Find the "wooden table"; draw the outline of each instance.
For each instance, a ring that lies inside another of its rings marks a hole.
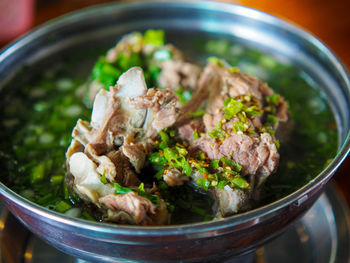
[[[232,2],[264,11],[271,14],[285,19],[305,29],[310,32],[326,44],[342,61],[350,69],[350,17],[349,19],[350,4],[350,0],[292,0],[288,1],[272,0],[250,0],[232,1],[226,0],[226,2]],[[33,27],[41,24],[48,20],[71,11],[92,5],[100,3],[112,2],[112,0],[36,0],[35,13]],[[347,190],[350,186],[350,177],[347,177],[350,171],[350,157],[348,157],[341,166],[334,178],[350,205],[350,191]]]

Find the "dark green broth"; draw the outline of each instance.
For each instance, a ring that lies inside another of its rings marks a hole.
[[[103,51],[81,52],[75,56],[66,59],[56,67],[35,75],[32,79],[24,78],[27,74],[25,69],[13,79],[11,83],[1,91],[2,103],[0,110],[0,138],[1,142],[0,155],[1,181],[18,193],[35,202],[48,208],[63,212],[73,205],[63,182],[65,172],[65,152],[71,140],[71,131],[78,117],[89,121],[91,112],[75,95],[79,87],[90,74],[93,63]],[[322,171],[330,159],[334,157],[337,149],[337,132],[335,120],[329,106],[315,84],[311,84],[307,81],[303,72],[292,66],[280,63],[275,59],[256,50],[223,40],[204,41],[203,38],[191,43],[196,45],[195,55],[186,52],[188,47],[182,46],[181,41],[174,41],[177,46],[184,49],[187,55],[200,63],[204,64],[205,58],[212,55],[224,58],[233,66],[237,66],[243,71],[259,77],[288,101],[292,126],[281,140],[280,152],[281,156],[280,166],[275,174],[271,175],[263,189],[261,205],[268,203],[287,195],[304,185]],[[194,193],[187,187],[175,189],[164,197],[176,207],[173,217],[173,223],[184,223],[208,219],[208,214],[212,201],[201,193]],[[188,203],[176,204],[176,193],[182,196]],[[83,218],[89,219],[89,215],[83,214]],[[199,208],[199,213],[193,210]],[[204,202],[199,201],[204,198]]]

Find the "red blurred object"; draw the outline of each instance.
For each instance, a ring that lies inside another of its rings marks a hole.
[[[30,29],[33,23],[34,17],[34,0],[0,0],[0,43],[4,44],[5,43],[11,40]]]

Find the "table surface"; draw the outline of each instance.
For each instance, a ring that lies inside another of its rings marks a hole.
[[[350,20],[349,16],[350,4],[350,0],[295,0],[291,1],[269,0],[248,0],[234,1],[226,0],[226,2],[234,3],[254,8],[271,14],[284,19],[305,29],[321,40],[325,44],[337,55],[347,68],[350,68]],[[77,10],[92,5],[102,3],[111,2],[114,0],[36,0],[34,10],[34,19],[31,27],[35,27],[51,19],[71,11]],[[336,173],[333,179],[339,186],[342,193],[350,205],[350,191],[347,190],[350,185],[350,178],[346,176],[350,169],[350,156],[343,163]]]

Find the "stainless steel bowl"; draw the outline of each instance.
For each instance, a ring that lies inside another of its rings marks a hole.
[[[321,88],[326,95],[336,116],[339,130],[339,149],[337,155],[327,168],[301,189],[282,199],[263,207],[218,221],[175,226],[157,227],[145,227],[112,225],[90,222],[68,217],[45,209],[24,199],[3,184],[0,184],[0,197],[12,213],[17,217],[33,232],[57,248],[80,258],[100,262],[113,262],[118,260],[167,261],[210,261],[221,259],[248,252],[279,234],[288,225],[307,211],[317,199],[337,168],[346,156],[350,146],[349,136],[350,122],[350,85],[349,78],[342,64],[320,41],[304,31],[286,22],[261,12],[235,5],[213,2],[182,2],[156,1],[154,2],[136,2],[106,5],[84,10],[55,20],[41,27],[9,46],[0,56],[0,87],[2,87],[25,65],[37,70],[43,65],[49,66],[61,55],[88,47],[109,47],[123,34],[130,31],[151,28],[161,28],[179,40],[183,37],[198,34],[208,36],[227,36],[240,42],[292,62],[306,72]],[[192,43],[186,43],[190,48]]]

